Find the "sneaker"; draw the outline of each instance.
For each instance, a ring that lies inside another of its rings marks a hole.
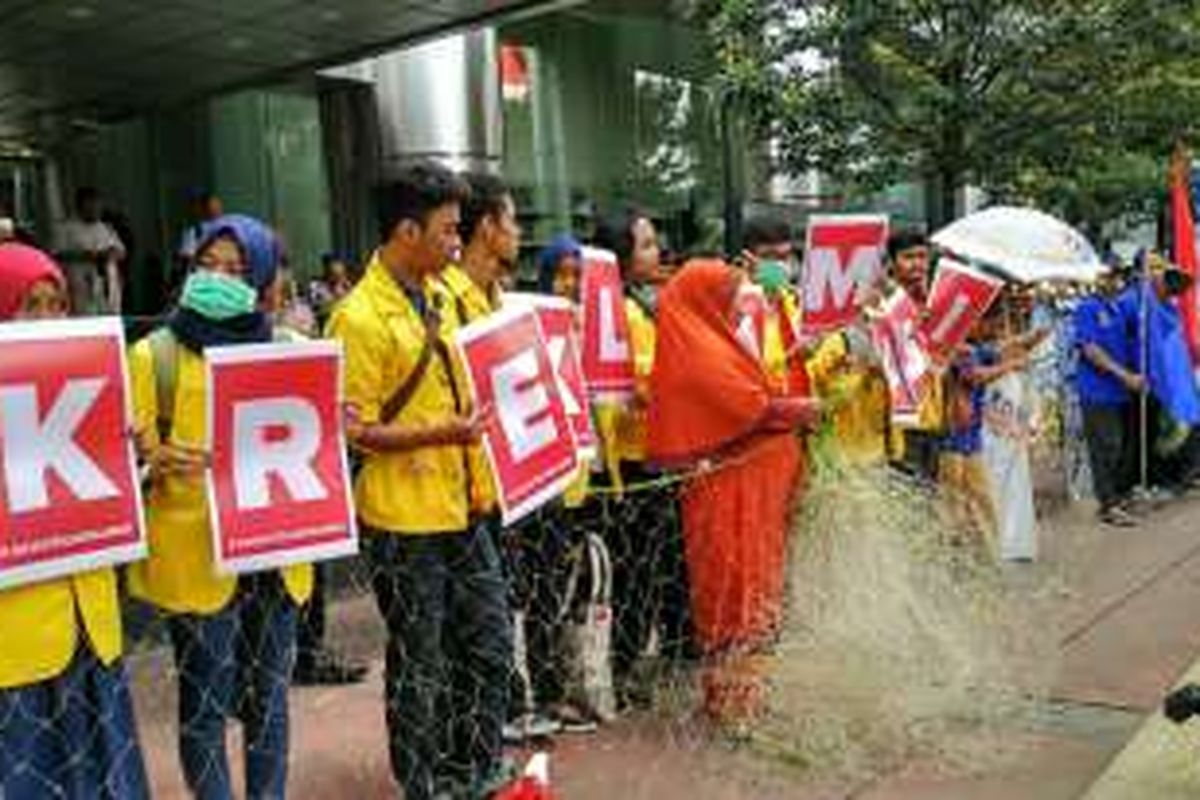
[[[526,713],[505,724],[503,728],[503,739],[506,744],[515,745],[520,745],[531,739],[546,738],[554,735],[562,731],[563,727],[559,721],[538,713]]]
[[[1100,511],[1099,516],[1100,521],[1104,524],[1112,527],[1123,528],[1133,528],[1138,526],[1138,520],[1123,508],[1119,506],[1113,506]]]
[[[366,679],[369,670],[366,665],[351,662],[331,651],[322,649],[318,651],[310,658],[298,660],[293,673],[292,683],[297,686],[340,686],[360,683]]]
[[[556,721],[560,726],[562,734],[589,734],[594,733],[599,729],[596,721],[578,708],[568,703],[564,703],[552,708],[546,715]]]

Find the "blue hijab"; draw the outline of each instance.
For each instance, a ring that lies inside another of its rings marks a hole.
[[[551,295],[554,291],[554,281],[559,266],[563,259],[572,256],[579,258],[582,254],[581,244],[575,238],[568,234],[559,234],[538,255],[538,292]]]
[[[231,237],[240,247],[245,263],[244,279],[261,295],[274,284],[278,271],[282,250],[278,237],[270,228],[257,219],[242,214],[227,214],[205,223],[201,228],[195,253],[197,258],[219,237]],[[181,344],[195,352],[201,352],[208,347],[227,345],[269,342],[272,338],[272,324],[269,315],[259,311],[219,321],[210,320],[187,308],[177,307],[167,320],[167,325]]]

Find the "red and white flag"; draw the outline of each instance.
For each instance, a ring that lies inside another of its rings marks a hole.
[[[538,318],[558,383],[558,388],[571,422],[579,457],[589,459],[595,457],[596,439],[592,423],[590,405],[581,365],[577,315],[574,304],[564,298],[536,294],[510,293],[505,295],[505,304],[521,308],[532,308]]]
[[[832,330],[852,322],[880,276],[888,234],[888,217],[876,215],[817,215],[810,218],[807,230],[805,257],[802,275],[803,325],[805,332],[811,334]]]
[[[616,256],[609,251],[585,247],[583,251],[583,265],[581,278],[582,342],[581,362],[585,381],[592,396],[624,398],[632,394],[635,387],[634,353],[624,299],[622,281]]]
[[[579,462],[573,428],[538,317],[532,309],[510,306],[456,331],[455,342],[463,357],[476,409],[491,409],[485,420],[484,445],[496,479],[504,525],[510,525],[563,492],[576,475]]]
[[[966,339],[971,329],[984,315],[1003,289],[1004,282],[1000,279],[972,268],[952,258],[944,256],[939,260],[937,274],[929,294],[926,313],[921,321],[920,334],[932,360],[943,367],[952,361],[956,350]]]
[[[316,341],[209,348],[205,353],[209,381],[207,443],[212,462],[208,475],[208,494],[214,534],[214,556],[220,573],[251,572],[350,555],[358,551],[358,541],[351,495],[343,416],[342,353],[340,342]]]
[[[123,332],[118,319],[91,319],[0,324],[0,535],[0,589],[141,559],[147,555],[139,484],[132,438],[133,421]]]

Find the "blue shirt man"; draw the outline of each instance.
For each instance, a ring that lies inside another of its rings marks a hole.
[[[1097,294],[1085,298],[1076,309],[1074,317],[1075,346],[1081,351],[1075,382],[1081,404],[1085,406],[1119,407],[1128,405],[1131,399],[1131,392],[1120,374],[1107,367],[1115,366],[1127,371],[1131,367],[1133,359],[1133,342],[1125,316],[1115,300],[1109,297]],[[1095,349],[1099,349],[1106,358],[1096,358]]]

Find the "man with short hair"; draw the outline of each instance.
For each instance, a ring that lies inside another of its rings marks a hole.
[[[80,316],[108,313],[120,314],[122,291],[119,265],[126,255],[125,246],[113,229],[100,219],[100,195],[94,187],[80,187],[75,194],[74,215],[62,223],[55,232],[54,251],[68,279],[73,315]]]
[[[365,456],[354,490],[377,602],[388,628],[385,697],[392,769],[409,800],[426,800],[439,796],[484,796],[502,775],[501,734],[507,700],[506,672],[511,661],[511,633],[500,561],[493,538],[471,520],[469,449],[480,441],[483,416],[470,408],[467,387],[460,382],[448,350],[456,321],[440,307],[443,294],[435,279],[460,252],[460,210],[467,188],[450,171],[430,163],[409,167],[379,194],[382,244],[372,257],[361,282],[336,308],[329,328],[345,345],[345,393],[356,418],[350,429],[351,441]],[[452,683],[463,691],[447,692]]]
[[[749,218],[744,228],[742,261],[747,265],[750,278],[764,290],[768,303],[768,313],[761,345],[761,354],[765,368],[782,393],[797,396],[807,396],[811,391],[809,376],[805,363],[809,343],[801,341],[802,306],[794,285],[798,273],[795,250],[790,225],[779,216],[763,214]]]

